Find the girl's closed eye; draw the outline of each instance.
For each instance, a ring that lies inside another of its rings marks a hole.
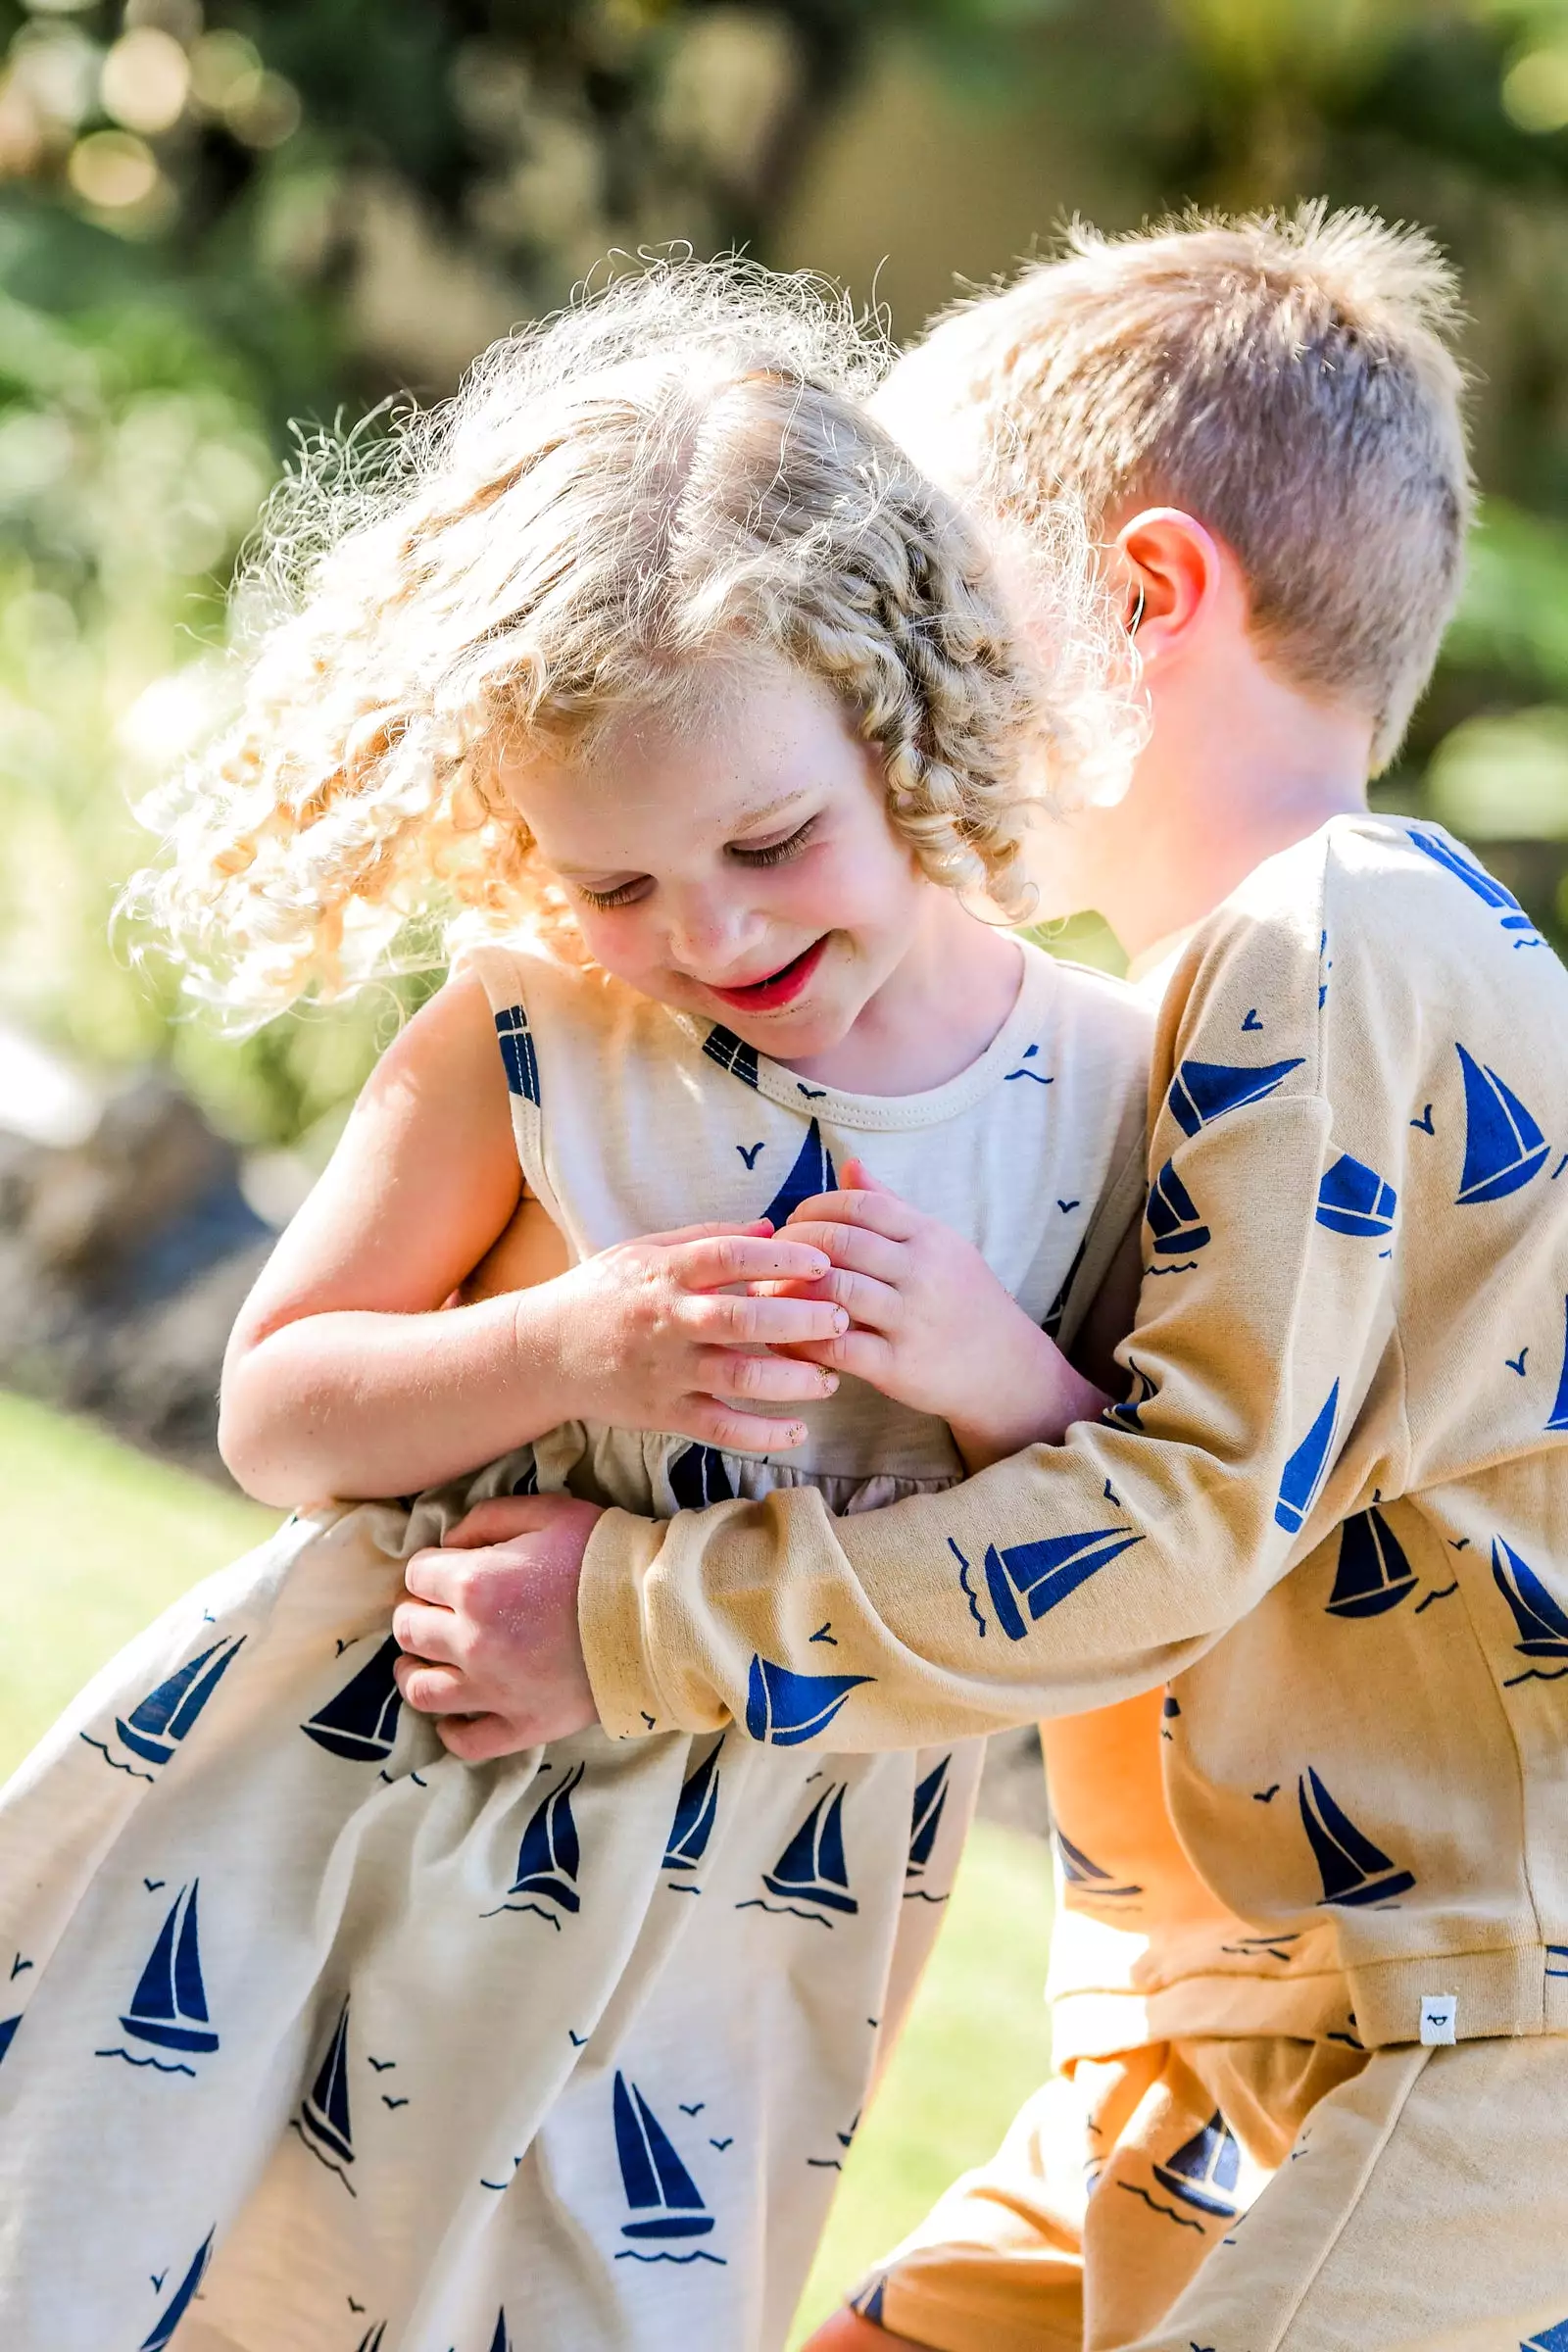
[[[606,890],[596,890],[579,883],[574,886],[580,899],[597,909],[609,909],[629,906],[644,897],[652,886],[650,877],[638,876]]]
[[[803,853],[815,837],[820,824],[820,814],[814,814],[778,842],[760,845],[731,843],[727,854],[739,862],[754,866],[765,866],[783,862]]]

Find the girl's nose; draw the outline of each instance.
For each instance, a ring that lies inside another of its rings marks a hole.
[[[741,902],[729,900],[722,892],[684,893],[670,905],[667,937],[670,957],[684,972],[704,980],[721,980],[744,959],[749,944],[760,927],[752,912]]]

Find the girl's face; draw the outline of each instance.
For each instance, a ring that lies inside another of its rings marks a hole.
[[[783,1062],[806,1061],[839,1045],[918,943],[957,902],[926,878],[889,820],[879,761],[858,739],[830,690],[781,662],[758,660],[737,676],[693,679],[694,717],[626,718],[597,740],[592,758],[512,764],[502,772],[506,789],[533,835],[539,858],[569,896],[587,950],[598,963],[649,997],[724,1025]]]

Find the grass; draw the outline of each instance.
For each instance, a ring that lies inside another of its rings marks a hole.
[[[910,2228],[956,2173],[991,2152],[1015,2108],[1048,2070],[1049,2028],[1041,1996],[1050,1922],[1050,1874],[1043,1846],[1017,1834],[981,1823],[971,1839],[941,1938],[900,2048],[852,2153],[798,2324],[797,2345],[871,2263]],[[277,1516],[133,1452],[102,1432],[0,1393],[0,1490],[7,1497],[7,1540],[0,1585],[6,1639],[0,1650],[0,1779],[9,1773],[86,1678],[180,1592],[269,1532]]]

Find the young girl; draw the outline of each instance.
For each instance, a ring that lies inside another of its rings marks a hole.
[[[808,1591],[774,1595],[780,1630],[821,1645],[819,1674],[754,1658],[745,1722],[472,1762],[406,1707],[390,1622],[420,1547],[491,1539],[536,1485],[647,1513],[812,1480],[845,1511],[944,1483],[1099,1403],[1045,1334],[1073,1335],[1140,1206],[1146,1033],[1131,1000],[969,912],[962,892],[1013,907],[1030,775],[1115,764],[1131,722],[1097,671],[1094,611],[1064,573],[1056,672],[1023,671],[965,526],[856,405],[876,359],[836,309],[750,269],[659,269],[491,355],[448,413],[410,427],[253,657],[242,717],[196,777],[151,900],[230,1003],[272,1006],[371,977],[442,893],[467,909],[454,978],[397,1039],[238,1323],[224,1383],[224,1453],[251,1493],[300,1509],[273,1541],[183,1600],[92,1684],[0,1806],[0,1938],[13,1993],[0,2026],[0,2306],[17,2352],[749,2351],[781,2343],[863,2101],[940,1919],[980,1762],[976,1748],[836,1756],[831,1728],[863,1684],[850,1629],[811,1623]],[[835,1185],[865,1176],[885,1231],[833,1223]],[[849,1327],[858,1378],[813,1361]]]

